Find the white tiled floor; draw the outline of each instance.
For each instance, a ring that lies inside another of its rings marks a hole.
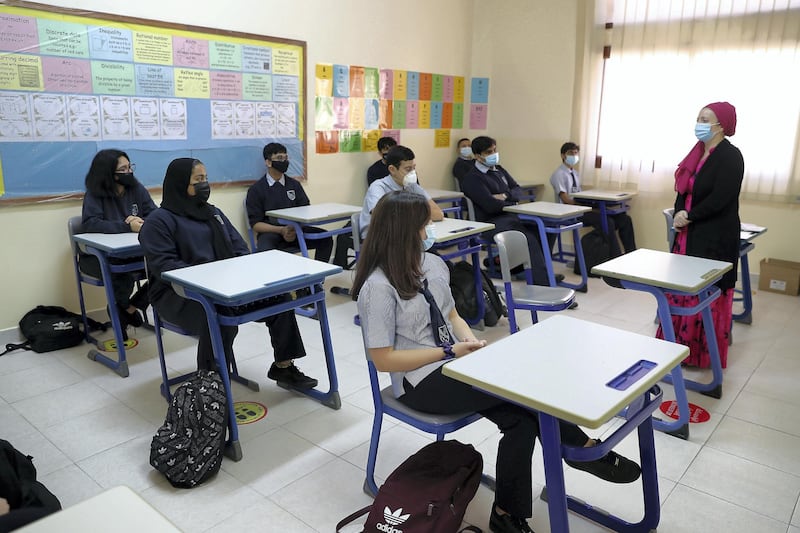
[[[267,418],[239,428],[245,458],[238,464],[226,459],[219,475],[209,483],[191,490],[175,490],[148,463],[150,438],[164,418],[166,404],[157,392],[160,381],[154,335],[142,328],[133,333],[140,345],[129,351],[130,377],[124,379],[86,357],[87,345],[49,354],[13,353],[0,358],[0,435],[34,457],[42,481],[68,506],[118,484],[129,485],[185,532],[223,531],[331,532],[339,519],[371,501],[362,491],[372,407],[360,333],[352,321],[356,305],[344,296],[329,295],[327,300],[343,405],[337,412],[277,387],[264,376],[272,357],[262,324],[243,325],[235,346],[241,373],[258,381],[263,389],[257,393],[234,384],[235,399],[261,402],[269,407]],[[660,532],[694,532],[699,531],[800,533],[800,357],[799,298],[765,293],[756,294],[753,325],[734,325],[723,397],[719,401],[690,392],[690,401],[710,410],[711,421],[692,425],[689,441],[656,433],[662,504]],[[613,289],[592,278],[589,293],[577,295],[581,307],[570,315],[649,335],[654,333],[655,302],[649,295]],[[642,511],[639,482],[625,486],[611,485],[567,467],[566,478],[569,492],[630,520],[637,521]],[[432,438],[386,418],[376,474],[381,478]],[[298,365],[327,388],[318,322],[299,318],[309,356]],[[484,456],[487,471],[493,473],[498,435],[493,425],[483,420],[454,435],[460,440],[473,443]],[[186,371],[195,367],[194,341],[167,333],[168,363],[173,371]],[[465,518],[486,531],[493,494],[481,486]],[[536,497],[531,525],[539,533],[549,531],[546,505]],[[477,335],[491,341],[507,334],[506,319]],[[539,446],[534,465],[535,494],[539,494],[544,477]],[[603,530],[571,514],[571,531],[590,532]],[[632,436],[617,446],[620,452],[636,459],[639,453]],[[326,285],[350,285],[350,273],[342,273]],[[591,435],[600,437],[620,422],[615,421]],[[521,313],[520,322],[527,325],[530,319]]]

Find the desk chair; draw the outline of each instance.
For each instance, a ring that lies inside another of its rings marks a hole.
[[[509,230],[497,234],[493,237],[497,245],[508,313],[510,333],[516,333],[519,329],[516,322],[515,313],[516,309],[528,309],[531,313],[532,323],[538,323],[537,311],[558,311],[566,309],[572,304],[575,296],[575,290],[563,287],[549,287],[533,285],[530,257],[527,244],[527,239],[523,233],[515,230]],[[511,270],[519,265],[523,265],[527,284],[516,288],[512,286],[512,278]]]
[[[249,218],[247,208],[246,199],[246,195],[243,201],[243,211],[245,227],[247,228],[248,240],[250,248],[251,253],[255,253],[257,250],[257,245],[255,232],[249,222]]]
[[[379,384],[377,371],[367,352],[369,376],[374,407],[374,416],[369,448],[365,482],[363,486],[364,492],[373,497],[377,494],[378,488],[374,477],[374,473],[383,417],[384,414],[391,416],[422,431],[436,435],[436,440],[443,440],[444,436],[470,424],[481,418],[479,413],[466,413],[451,415],[439,415],[424,413],[413,409],[405,405],[394,397],[391,385],[381,389]],[[489,485],[493,485],[491,480],[485,479]]]

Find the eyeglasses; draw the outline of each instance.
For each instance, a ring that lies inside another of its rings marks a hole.
[[[116,169],[116,173],[125,173],[129,172],[132,173],[135,171],[136,165],[135,163],[130,163],[129,165],[120,167]]]
[[[289,159],[288,155],[278,155],[271,158],[271,161],[279,161],[277,162],[284,161],[288,161]]]

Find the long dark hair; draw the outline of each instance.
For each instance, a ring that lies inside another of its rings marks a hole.
[[[93,159],[88,172],[85,178],[85,186],[87,191],[92,194],[103,197],[118,197],[117,188],[118,183],[115,179],[115,175],[119,157],[125,157],[130,163],[130,158],[127,153],[117,149],[105,149],[98,152]]]
[[[422,246],[420,231],[430,219],[430,210],[426,198],[420,195],[404,191],[393,191],[381,198],[372,212],[368,233],[362,244],[357,263],[357,269],[352,291],[353,299],[357,299],[359,291],[369,276],[375,269],[380,268],[403,300],[414,298],[421,285],[422,270],[421,266]]]

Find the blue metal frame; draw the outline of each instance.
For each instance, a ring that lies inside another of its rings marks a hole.
[[[601,223],[603,233],[608,234],[609,231],[607,217],[610,215],[614,215],[623,213],[629,211],[629,205],[616,200],[611,201],[598,199],[576,198],[575,201],[580,204],[587,205],[593,207],[597,207],[600,213]]]
[[[574,289],[580,289],[587,287],[588,279],[586,266],[583,251],[580,242],[580,228],[584,226],[577,218],[567,219],[554,219],[535,215],[516,213],[521,220],[535,222],[538,228],[540,241],[543,250],[550,286],[555,286],[557,285]],[[575,284],[564,281],[556,284],[555,277],[553,269],[552,256],[547,237],[547,233],[554,234],[560,234],[571,230],[573,236],[573,240],[577,254],[577,258],[581,274],[581,284]]]

